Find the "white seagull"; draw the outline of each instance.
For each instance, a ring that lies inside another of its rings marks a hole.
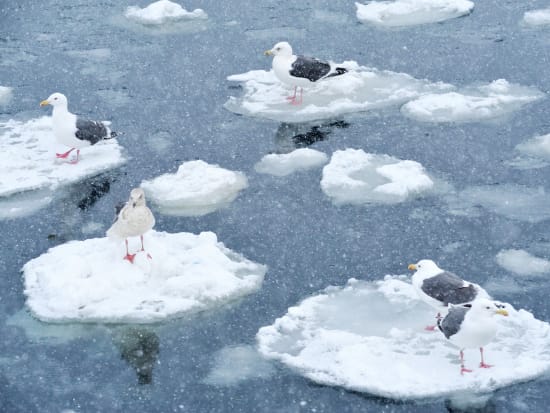
[[[489,368],[493,366],[485,363],[484,359],[483,346],[487,345],[496,335],[498,325],[493,316],[497,314],[499,315],[508,316],[508,312],[503,308],[505,306],[486,299],[480,299],[470,304],[456,305],[450,305],[448,313],[442,320],[438,320],[438,326],[441,331],[449,341],[460,349],[461,374],[472,371],[464,367],[464,357],[463,350],[466,348],[479,348],[481,357],[480,368]]]
[[[284,83],[294,87],[294,95],[287,98],[291,104],[298,105],[302,103],[303,88],[311,86],[316,82],[323,79],[340,75],[348,72],[347,68],[339,67],[334,67],[329,63],[311,57],[299,56],[294,55],[291,45],[287,42],[279,42],[273,46],[273,48],[263,53],[268,56],[273,56],[272,67],[277,78]],[[300,96],[297,100],[297,88],[300,87]]]
[[[415,264],[409,264],[408,269],[415,272],[412,277],[412,284],[416,291],[420,299],[436,309],[438,313],[436,317],[437,321],[441,318],[441,314],[446,312],[449,304],[459,304],[468,303],[478,298],[484,298],[489,299],[490,297],[479,285],[465,281],[455,274],[439,268],[435,262],[431,260],[424,259]],[[431,331],[435,330],[435,325],[426,327],[426,329]]]
[[[128,201],[116,207],[116,216],[114,222],[107,232],[108,238],[124,239],[126,247],[126,256],[123,258],[133,263],[136,253],[130,254],[128,250],[128,237],[140,236],[141,242],[141,251],[144,251],[143,234],[152,229],[155,224],[155,219],[150,209],[146,205],[144,189],[138,188],[133,188],[130,194],[130,197]],[[148,253],[146,257],[151,258]]]
[[[110,130],[107,122],[94,121],[83,119],[68,111],[68,102],[66,96],[60,93],[54,93],[46,99],[40,102],[40,106],[52,105],[53,109],[52,113],[53,129],[54,134],[58,142],[71,148],[70,150],[64,153],[56,153],[56,158],[67,158],[70,153],[76,148],[77,152],[76,160],[69,163],[77,164],[79,159],[80,149],[97,143],[102,140],[116,137],[117,133]]]

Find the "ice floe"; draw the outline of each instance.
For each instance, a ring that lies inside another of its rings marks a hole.
[[[401,160],[387,155],[366,153],[360,149],[348,149],[335,151],[332,156],[329,164],[324,167],[321,182],[321,187],[325,194],[331,198],[335,204],[342,204],[397,203],[405,201],[407,198],[417,196],[428,191],[434,187],[434,182],[426,173],[420,163],[410,160]]]
[[[7,105],[10,101],[12,97],[12,89],[8,87],[2,86],[0,86],[0,106],[4,106]]]
[[[473,372],[460,376],[458,350],[448,342],[440,332],[426,332],[423,327],[433,319],[433,310],[417,298],[412,286],[405,277],[386,276],[383,281],[368,282],[351,279],[345,287],[331,287],[289,309],[286,315],[277,319],[273,325],[261,328],[257,334],[258,350],[266,357],[278,360],[309,379],[325,385],[340,386],[347,389],[395,399],[416,399],[460,395],[466,392],[479,393],[489,392],[515,383],[529,380],[550,371],[550,325],[534,318],[532,314],[524,310],[517,311],[507,304],[510,317],[499,319],[499,329],[495,340],[485,347],[486,360],[495,366],[490,369],[478,369],[479,353],[477,349],[465,349],[466,366],[473,368]]]
[[[178,4],[167,0],[159,0],[159,1],[152,3],[143,9],[136,6],[131,6],[126,9],[125,13],[125,17],[133,21],[146,25],[161,25],[166,23],[184,20],[199,19],[207,19],[207,14],[201,9],[196,9],[192,11],[188,11]]]
[[[243,82],[244,92],[241,97],[230,97],[223,107],[237,114],[262,117],[283,122],[305,122],[313,120],[332,118],[341,114],[364,111],[402,104],[423,94],[441,92],[451,90],[454,86],[440,82],[434,83],[424,80],[418,80],[406,74],[363,67],[352,61],[348,61],[337,65],[349,69],[349,73],[319,81],[311,88],[304,89],[302,104],[298,106],[289,104],[286,98],[292,91],[275,77],[273,71],[255,70],[241,74],[229,76],[228,81]]]
[[[519,109],[526,104],[531,103],[546,96],[535,88],[512,84],[503,79],[498,79],[488,84],[475,87],[469,87],[459,92],[454,91],[438,94],[426,94],[403,105],[401,109],[403,114],[416,120],[428,122],[468,122],[492,119],[505,115]]]
[[[398,0],[394,1],[372,1],[367,4],[356,3],[357,11],[356,15],[360,22],[386,27],[410,26],[438,22],[470,14],[474,7],[474,2],[466,0]]]
[[[482,209],[515,220],[536,223],[550,218],[550,195],[545,192],[544,188],[533,188],[515,184],[505,184],[501,185],[487,185],[470,187],[452,194],[450,194],[445,197],[448,204],[449,212],[454,215],[467,216],[479,216]]]
[[[260,288],[266,270],[265,266],[252,262],[225,247],[212,232],[204,232],[198,235],[187,233],[170,233],[151,231],[145,235],[145,244],[152,259],[148,259],[146,252],[138,252],[133,265],[122,258],[125,254],[124,243],[115,243],[105,238],[99,238],[70,242],[53,248],[44,254],[28,262],[23,268],[27,305],[35,316],[43,321],[58,322],[149,323],[218,306],[251,293]],[[131,238],[130,251],[137,251],[140,247],[139,238]]]
[[[66,185],[100,173],[101,172],[118,166],[125,162],[122,152],[122,148],[114,138],[86,148],[82,150],[80,162],[76,164],[70,164],[65,160],[57,160],[54,153],[68,149],[57,143],[53,134],[51,117],[42,117],[24,122],[13,120],[5,122],[0,122],[0,177],[0,197],[6,197],[18,193],[33,190],[52,190],[61,185]]]
[[[227,206],[238,196],[239,192],[248,186],[247,177],[242,173],[224,169],[217,165],[212,165],[200,160],[182,163],[175,174],[165,174],[150,180],[143,181],[141,185],[150,200],[157,205],[161,212],[169,215],[192,216],[198,216],[207,214]]]
[[[529,11],[524,13],[523,19],[523,23],[528,25],[535,26],[541,26],[550,25],[550,7],[545,9],[540,9]]]
[[[506,164],[518,169],[534,169],[548,166],[550,159],[550,134],[540,136],[536,136],[515,146],[515,150],[519,152],[520,155],[510,160],[506,161]]]
[[[308,148],[301,148],[285,154],[269,154],[264,156],[255,166],[255,170],[260,173],[269,174],[277,176],[285,176],[293,173],[297,171],[305,170],[317,167],[324,164],[329,160],[326,154],[322,152]]]
[[[539,275],[550,273],[550,261],[535,256],[524,250],[512,249],[507,249],[499,252],[495,258],[498,265],[510,272],[520,275],[528,276]]]

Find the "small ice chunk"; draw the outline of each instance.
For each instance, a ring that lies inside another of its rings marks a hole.
[[[420,163],[409,160],[402,160],[386,155],[379,155],[367,153],[360,149],[347,149],[334,152],[329,164],[324,167],[321,183],[321,187],[327,196],[331,197],[335,204],[399,203],[404,201],[408,198],[430,190],[434,184],[432,180],[425,172],[423,167]]]
[[[550,273],[550,261],[532,255],[525,250],[509,249],[500,251],[496,256],[496,263],[508,271],[509,271],[519,275],[540,275]]]
[[[182,163],[175,174],[165,174],[150,180],[143,181],[141,185],[150,200],[156,204],[163,213],[171,215],[188,216],[198,216],[210,213],[227,206],[238,196],[239,192],[248,186],[248,181],[244,174],[222,168],[217,165],[212,165],[200,160]]]
[[[167,0],[159,0],[159,1],[152,3],[143,9],[136,6],[129,6],[125,12],[125,17],[136,22],[146,25],[161,25],[169,22],[173,22],[182,20],[201,19],[207,19],[207,14],[201,9],[196,9],[191,12],[188,11],[178,4]]]
[[[533,26],[542,26],[550,24],[550,7],[545,9],[540,9],[529,11],[524,13],[523,19],[523,23]]]
[[[461,92],[451,92],[439,94],[427,94],[409,102],[402,106],[401,110],[404,115],[416,120],[428,122],[467,122],[487,120],[499,117],[520,109],[525,105],[542,98],[544,94],[535,88],[512,84],[503,79],[498,79],[489,84],[465,89]]]
[[[206,232],[198,235],[187,233],[169,233],[150,231],[144,237],[146,252],[140,251],[141,245],[139,237],[129,239],[130,252],[138,251],[133,264],[123,259],[125,251],[124,242],[115,243],[107,238],[99,238],[70,242],[52,248],[47,252],[25,264],[23,268],[26,302],[32,313],[40,320],[54,322],[150,323],[218,306],[256,291],[262,284],[266,267],[248,260],[241,255],[226,248],[212,232]]]
[[[527,155],[548,159],[550,159],[550,134],[546,134],[548,135],[537,136],[530,139],[517,145],[515,149]]]
[[[372,1],[367,4],[355,3],[357,10],[357,18],[364,23],[370,23],[378,26],[387,27],[410,26],[438,22],[466,15],[472,12],[474,5],[473,1],[465,0],[397,0],[395,1]]]
[[[0,86],[0,106],[4,106],[7,105],[10,101],[12,97],[12,88],[3,86]]]
[[[285,176],[301,170],[305,170],[317,167],[324,164],[329,160],[326,154],[322,152],[308,148],[300,148],[286,154],[269,154],[263,157],[255,166],[255,170],[260,173],[269,174],[277,176]]]

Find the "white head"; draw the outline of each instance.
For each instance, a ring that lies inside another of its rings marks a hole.
[[[51,105],[55,107],[60,106],[67,106],[67,100],[66,96],[60,93],[56,92],[56,93],[51,94],[47,99],[40,102],[40,106],[42,106]]]
[[[475,300],[471,303],[466,304],[462,304],[463,307],[470,308],[469,313],[472,317],[481,318],[488,318],[493,316],[497,314],[499,315],[508,316],[508,313],[505,308],[505,305],[491,300],[482,298]]]
[[[135,188],[131,191],[128,203],[128,204],[133,207],[140,206],[145,206],[146,204],[145,198],[145,194],[142,188]]]
[[[273,48],[264,52],[265,55],[280,56],[284,56],[289,57],[293,55],[293,51],[291,45],[287,42],[279,42],[273,46]]]
[[[425,259],[421,260],[415,264],[409,264],[408,269],[412,271],[416,271],[415,276],[420,276],[423,278],[431,277],[440,273],[444,271],[436,265],[438,264],[431,260]]]

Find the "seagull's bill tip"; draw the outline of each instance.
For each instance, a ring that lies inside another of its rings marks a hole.
[[[417,268],[415,264],[409,264],[408,266],[408,270],[413,271],[415,271]]]
[[[42,107],[48,105],[49,105],[49,101],[48,100],[44,100],[40,102],[40,106]]]
[[[273,54],[272,50],[266,50],[265,52],[264,50],[264,55],[267,56],[269,56]]]
[[[496,311],[496,315],[497,314],[505,316],[508,316],[509,314],[506,310],[502,309],[500,309]]]

